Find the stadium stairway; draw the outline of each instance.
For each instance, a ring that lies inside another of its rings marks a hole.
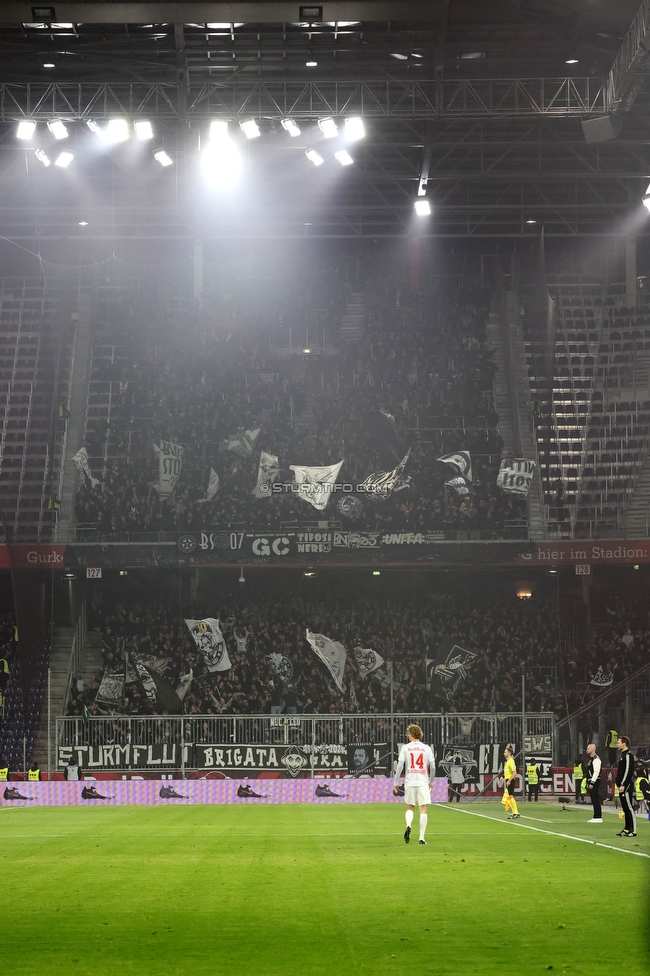
[[[85,683],[91,682],[103,673],[103,638],[101,633],[94,631],[88,631],[85,636],[84,645],[83,658],[81,664],[81,673]]]
[[[73,366],[70,386],[69,415],[61,481],[59,522],[57,528],[57,541],[71,541],[74,523],[74,509],[78,480],[81,476],[71,460],[83,445],[84,430],[90,373],[90,297],[88,293],[82,293],[79,299],[78,317],[72,358]]]
[[[50,721],[51,743],[51,760],[54,768],[54,762],[56,739],[56,718],[62,714],[65,706],[68,684],[71,652],[74,633],[74,628],[57,627],[54,632],[52,653],[50,661],[51,677],[51,708]],[[37,761],[42,771],[48,770],[48,702],[46,694],[43,700],[43,707],[32,753],[32,761]]]
[[[623,522],[624,536],[628,538],[645,538],[648,534],[648,519],[650,511],[650,456],[646,456],[641,470],[635,482],[633,491],[625,511]]]
[[[342,343],[349,344],[358,344],[364,336],[366,327],[368,312],[368,308],[366,299],[364,295],[360,293],[355,293],[350,296],[345,313],[341,322],[340,331],[340,338]]]

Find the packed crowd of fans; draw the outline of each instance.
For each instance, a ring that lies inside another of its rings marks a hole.
[[[564,713],[564,701],[555,679],[561,668],[557,618],[553,598],[522,601],[503,592],[465,597],[437,593],[429,597],[397,595],[380,600],[359,592],[335,601],[308,599],[288,590],[284,599],[231,600],[213,612],[220,620],[231,664],[230,670],[211,674],[184,621],[169,605],[153,601],[134,605],[116,604],[103,613],[104,667],[108,673],[125,674],[125,656],[139,655],[148,666],[158,669],[172,688],[178,689],[192,677],[183,699],[184,714],[259,714],[296,709],[305,713],[386,712],[390,709],[390,684],[386,667],[392,662],[394,709],[400,712],[442,711],[455,712],[515,711],[521,708],[521,668],[528,672],[526,708],[530,711],[553,710]],[[110,713],[111,709],[128,714],[165,714],[161,702],[151,705],[139,680],[125,683],[124,701],[113,708],[95,703],[102,674],[88,686],[73,690],[69,712],[74,715]],[[457,688],[443,692],[432,683],[426,660],[438,661],[438,648],[444,635],[477,654]],[[324,665],[320,664],[306,638],[307,629],[342,643],[348,652],[342,694]],[[364,678],[355,664],[354,648],[371,648],[384,659],[384,665]],[[291,662],[290,672],[279,676],[269,655],[280,655]]]
[[[75,512],[77,524],[112,533],[225,527],[240,524],[261,527],[325,517],[366,528],[499,530],[525,518],[525,504],[495,486],[503,445],[498,433],[492,390],[495,369],[485,329],[487,296],[470,288],[415,292],[387,285],[367,303],[367,328],[360,343],[344,346],[336,333],[352,288],[341,282],[327,314],[331,326],[323,341],[339,351],[339,355],[285,355],[278,350],[286,329],[269,315],[195,314],[176,322],[147,319],[143,310],[127,310],[132,320],[140,315],[138,335],[129,352],[130,366],[109,373],[113,403],[108,427],[87,420],[86,443],[93,473],[101,482],[94,488],[87,482],[79,489]],[[338,481],[359,484],[373,472],[393,469],[410,449],[402,489],[383,501],[356,494],[354,506],[340,507],[335,496],[321,515],[304,500],[289,492],[258,499],[253,496],[261,449],[280,458],[279,482],[290,484],[294,479],[289,464],[329,465],[345,459]],[[184,446],[181,476],[172,497],[162,502],[155,487],[158,461],[151,447],[162,439]],[[444,484],[455,474],[436,460],[443,452],[470,451],[473,471],[470,495],[461,495]],[[230,435],[262,427],[249,458],[219,448]],[[219,493],[206,504],[198,504],[205,496],[211,467],[220,475]],[[111,320],[122,321],[127,312],[115,306],[104,314],[104,329]]]

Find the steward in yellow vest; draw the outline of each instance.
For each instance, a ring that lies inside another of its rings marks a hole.
[[[528,801],[531,802],[534,798],[534,802],[538,802],[539,790],[539,768],[535,762],[535,760],[531,758],[526,766],[526,775],[528,786]]]
[[[642,774],[637,776],[635,783],[635,799],[638,804],[645,802],[650,805],[650,784],[646,775]]]
[[[574,778],[575,800],[576,804],[585,802],[584,796],[586,791],[586,783],[584,769],[582,764],[582,760],[578,758],[574,766],[573,773]],[[585,789],[583,789],[583,784]]]
[[[27,777],[28,781],[41,781],[41,773],[38,764],[34,762],[28,772]]]
[[[7,782],[8,778],[9,766],[0,766],[0,782]]]

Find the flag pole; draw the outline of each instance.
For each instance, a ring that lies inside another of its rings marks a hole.
[[[526,768],[526,751],[525,747],[526,733],[525,695],[525,685],[526,673],[525,668],[522,671],[522,753],[522,804],[525,800],[526,794],[526,784],[525,780]]]
[[[392,771],[394,759],[394,707],[393,684],[393,662],[390,660],[388,667],[390,682],[390,705],[391,727],[391,771]]]

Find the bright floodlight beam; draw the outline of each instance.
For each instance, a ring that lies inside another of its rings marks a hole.
[[[281,120],[281,124],[282,126],[288,134],[292,137],[296,137],[301,134],[301,130],[297,123],[293,120],[289,118]]]
[[[173,161],[169,155],[161,148],[154,153],[154,157],[161,166],[166,167],[173,165]]]
[[[335,157],[339,162],[343,166],[348,166],[353,164],[353,159],[346,150],[340,150],[335,153]]]
[[[258,137],[261,135],[259,127],[255,120],[251,119],[252,120],[245,120],[240,122],[240,128],[248,139],[253,139]]]
[[[316,166],[321,166],[324,162],[323,158],[317,150],[312,149],[307,149],[305,152],[306,157]]]
[[[649,184],[642,199],[643,206],[650,212],[650,184]]]
[[[209,185],[218,190],[227,190],[232,188],[238,181],[241,171],[241,158],[237,147],[234,142],[226,137],[217,139],[209,142],[201,153],[202,159],[202,167],[205,178]]]
[[[429,201],[425,199],[419,199],[414,202],[414,207],[415,211],[418,216],[427,216],[431,214],[431,207]]]
[[[48,128],[56,140],[61,140],[68,137],[68,131],[64,122],[58,119],[54,119],[47,122]]]
[[[59,155],[55,161],[55,165],[61,168],[67,168],[74,159],[74,154],[69,151],[62,151]]]
[[[19,140],[28,140],[32,138],[36,130],[36,122],[31,120],[21,120],[18,124],[16,135]]]
[[[102,131],[99,125],[95,120],[91,119],[87,119],[86,124],[90,131],[99,136],[103,137]]]
[[[335,138],[338,134],[338,127],[333,118],[328,117],[319,120],[318,124],[325,138]]]
[[[144,141],[152,139],[154,134],[152,124],[149,120],[138,120],[134,122],[134,128],[136,136],[139,140]]]
[[[128,140],[129,136],[129,129],[128,122],[122,118],[117,118],[115,119],[109,119],[107,127],[107,136],[110,142],[117,143]]]
[[[345,137],[351,141],[356,141],[365,137],[365,129],[363,119],[359,117],[346,118],[344,125]]]
[[[39,148],[35,150],[35,157],[46,167],[48,167],[52,164],[49,158],[43,150]]]
[[[212,120],[210,124],[209,135],[210,142],[215,142],[225,140],[228,138],[228,122],[225,120]]]

